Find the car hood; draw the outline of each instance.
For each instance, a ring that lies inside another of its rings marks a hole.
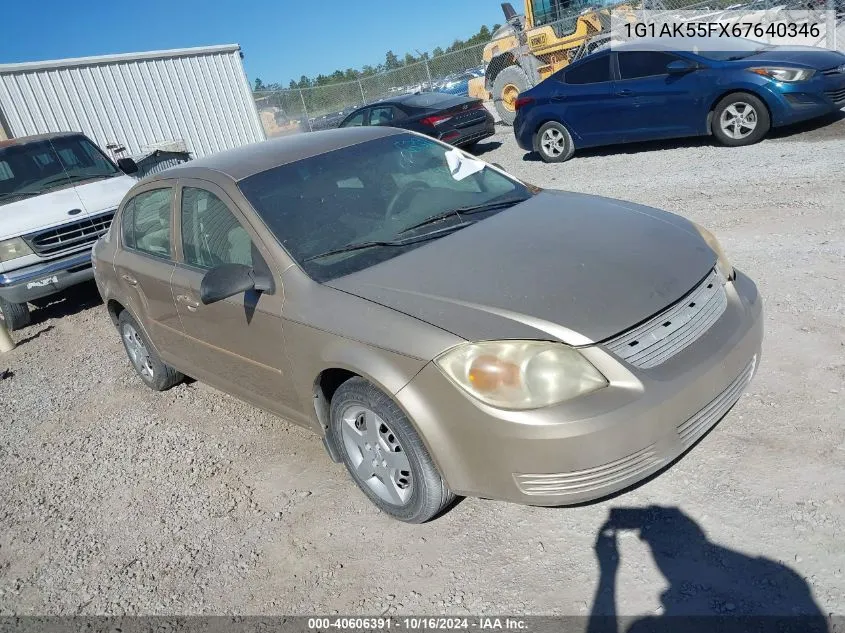
[[[810,46],[778,46],[743,59],[740,61],[756,64],[780,64],[784,65],[797,64],[819,70],[826,70],[845,63],[845,55],[839,52]]]
[[[681,298],[714,267],[716,257],[689,221],[672,214],[636,204],[583,194],[543,191],[527,201],[459,231],[374,266],[326,283],[332,287],[406,313],[468,340],[521,339],[559,340],[575,346],[602,341],[643,321]]]
[[[0,240],[25,234],[68,222],[116,208],[124,196],[137,181],[129,176],[123,175],[52,190],[42,195],[26,198],[0,206]],[[69,211],[80,208],[82,213],[75,215],[69,215]]]

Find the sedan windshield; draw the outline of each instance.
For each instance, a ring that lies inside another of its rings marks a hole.
[[[239,183],[240,189],[283,246],[308,274],[317,281],[326,281],[368,267],[461,229],[525,200],[532,195],[524,185],[472,159],[463,159],[459,169],[447,162],[447,154],[454,150],[430,139],[408,134],[388,136],[277,167],[250,177]]]
[[[40,194],[78,182],[116,176],[122,174],[104,154],[84,136],[64,136],[54,138],[9,145],[0,149],[0,205]]]

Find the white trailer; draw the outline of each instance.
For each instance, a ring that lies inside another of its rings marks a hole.
[[[82,132],[115,157],[142,155],[156,149],[184,148],[195,158],[266,139],[243,67],[240,47],[235,44],[217,46],[24,63],[0,64],[0,139],[56,132]]]

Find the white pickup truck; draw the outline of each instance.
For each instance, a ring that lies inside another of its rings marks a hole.
[[[28,302],[37,301],[73,285],[92,279],[91,246],[109,227],[116,209],[124,195],[137,181],[129,175],[139,169],[132,159],[119,159],[119,167],[90,140],[80,133],[54,133],[0,141],[0,315],[9,330],[21,329],[30,323]]]

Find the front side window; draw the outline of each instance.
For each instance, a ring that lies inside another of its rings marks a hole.
[[[461,177],[455,177],[446,156],[452,149],[430,139],[410,134],[396,134],[333,151],[274,168],[247,178],[239,183],[240,189],[282,245],[313,279],[324,281],[368,267],[423,244],[427,233],[445,235],[451,226],[467,226],[526,199],[532,195],[524,185],[469,158]],[[328,255],[332,251],[372,241],[395,243],[388,246],[366,248]]]
[[[618,60],[621,80],[653,76],[668,75],[667,66],[669,63],[678,59],[677,57],[669,53],[653,51],[632,51],[618,53]]]
[[[181,226],[183,251],[185,263],[192,266],[207,269],[223,264],[240,264],[252,266],[252,242],[249,235],[225,204],[215,194],[203,189],[186,187],[182,189],[181,212]]]
[[[171,258],[171,225],[170,220],[171,210],[172,188],[165,188],[148,191],[137,195],[125,205],[121,219],[122,239],[126,247],[160,258]]]
[[[610,56],[605,54],[594,59],[585,61],[579,65],[566,71],[564,76],[566,84],[574,84],[579,85],[597,83],[610,81]]]

